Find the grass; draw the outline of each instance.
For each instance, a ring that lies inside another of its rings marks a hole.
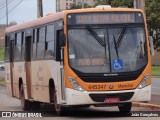
[[[160,66],[152,66],[152,76],[160,76]]]
[[[5,79],[0,79],[0,85],[5,85]]]
[[[0,48],[0,61],[4,61],[4,48]]]

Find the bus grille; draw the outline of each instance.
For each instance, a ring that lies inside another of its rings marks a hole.
[[[104,102],[105,98],[119,98],[121,102],[122,101],[126,101],[131,99],[134,94],[134,92],[127,92],[125,93],[120,93],[106,94],[89,94],[90,98],[95,102]]]

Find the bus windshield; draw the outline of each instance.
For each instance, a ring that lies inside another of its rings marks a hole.
[[[145,35],[144,28],[140,26],[124,26],[118,27],[120,26],[105,27],[99,27],[95,26],[97,27],[84,27],[78,28],[75,27],[68,30],[69,52],[69,63],[71,67],[72,68],[80,72],[85,73],[100,73],[123,72],[127,72],[136,71],[143,67],[147,64],[147,60],[146,41]]]

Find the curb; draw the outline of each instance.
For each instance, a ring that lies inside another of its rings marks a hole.
[[[153,109],[160,109],[160,105],[153,104],[145,103],[133,102],[132,105],[134,107],[143,107]]]
[[[160,78],[160,76],[152,76],[152,78]]]

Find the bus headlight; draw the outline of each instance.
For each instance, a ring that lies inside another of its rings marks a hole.
[[[147,83],[149,79],[150,74],[149,73],[145,75],[143,79],[140,83],[137,88],[140,89],[141,89],[147,86]]]
[[[83,92],[84,90],[80,84],[79,86],[79,84],[76,80],[69,76],[68,77],[68,78],[71,84],[73,89],[79,91]]]

